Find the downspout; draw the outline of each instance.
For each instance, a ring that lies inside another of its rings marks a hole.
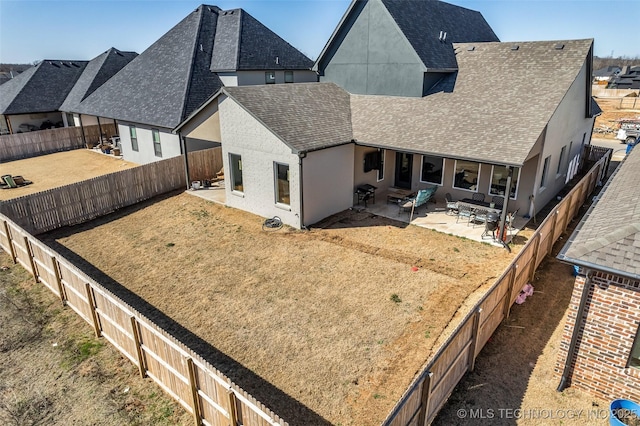
[[[299,183],[300,205],[300,228],[304,230],[308,229],[304,226],[304,202],[303,179],[303,160],[307,155],[306,151],[298,152],[299,164]]]
[[[557,389],[558,392],[561,392],[567,387],[572,371],[571,365],[576,351],[579,332],[582,325],[584,313],[587,301],[587,297],[591,286],[591,270],[587,269],[585,277],[585,281],[578,310],[576,316],[576,322],[574,326],[565,364],[559,385]]]
[[[506,235],[506,218],[508,210],[508,205],[510,197],[512,180],[513,172],[513,168],[510,166],[506,166],[508,173],[505,189],[503,208],[501,215],[500,225],[499,230],[498,240],[510,253],[511,251],[508,245],[504,241],[503,236]]]
[[[188,159],[188,155],[186,138],[179,132],[178,133],[179,138],[180,142],[180,146],[181,154],[182,155],[184,159],[185,170],[186,186],[188,190],[190,187],[190,173]]]

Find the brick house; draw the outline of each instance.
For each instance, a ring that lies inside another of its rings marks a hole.
[[[640,402],[640,186],[630,185],[640,173],[640,150],[636,149],[629,154],[612,177],[560,253],[558,259],[580,267],[575,283],[555,371],[560,378],[559,392],[570,385],[579,388],[605,400],[623,398]]]

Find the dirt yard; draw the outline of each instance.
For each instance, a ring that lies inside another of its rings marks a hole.
[[[464,313],[458,312],[493,282],[514,256],[503,249],[353,211],[333,217],[308,233],[287,228],[274,231],[262,230],[262,218],[183,194],[139,205],[83,226],[60,230],[43,237],[47,242],[114,291],[134,299],[134,305],[209,359],[214,365],[292,424],[372,425],[381,423],[426,359],[447,325]]]
[[[0,201],[18,197],[77,182],[136,166],[136,164],[124,160],[87,149],[79,149],[4,163],[0,163],[0,175],[19,175],[34,183],[18,188],[0,190]]]
[[[614,139],[617,131],[616,125],[618,120],[623,119],[635,118],[640,117],[640,110],[620,109],[620,98],[596,98],[596,101],[603,111],[601,115],[596,118],[594,129],[594,136],[601,138]],[[616,129],[606,133],[598,132],[597,129],[603,129],[605,128]]]
[[[33,279],[22,267],[13,264],[7,254],[0,252],[0,424],[10,426],[43,425],[191,425],[194,421],[181,407],[165,394],[149,379],[141,379],[135,367],[106,342],[93,336],[91,327],[85,323],[69,308],[64,308],[51,292],[42,285],[35,285]]]

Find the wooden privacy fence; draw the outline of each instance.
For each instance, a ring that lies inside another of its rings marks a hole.
[[[0,162],[4,162],[19,159],[32,157],[55,152],[71,150],[81,148],[85,146],[83,138],[83,129],[80,127],[68,127],[64,128],[58,128],[0,136]],[[100,140],[100,128],[96,125],[84,126],[84,134],[87,141],[92,141],[96,142]],[[116,134],[116,126],[112,123],[100,125],[102,132],[109,136]]]
[[[522,250],[485,295],[464,318],[447,340],[434,355],[417,376],[384,422],[385,426],[420,426],[431,423],[465,373],[473,370],[476,358],[490,337],[502,321],[509,316],[510,309],[525,284],[532,279],[535,271],[546,255],[550,253],[555,242],[566,229],[568,224],[593,191],[606,164],[611,155],[610,149],[607,154],[600,159],[545,219]]]
[[[77,268],[70,262],[28,233],[4,215],[0,214],[0,247],[32,274],[36,282],[44,285],[93,328],[96,336],[103,337],[112,344],[139,369],[140,375],[150,377],[165,391],[193,415],[194,423],[215,426],[240,425],[253,426],[284,425],[288,424],[220,372],[196,353]]]
[[[23,229],[34,235],[59,228],[85,222],[151,198],[186,186],[184,163],[182,156],[172,158],[104,175],[80,182],[0,202],[0,212],[10,218]],[[210,170],[221,168],[221,147],[189,153],[189,157],[193,162],[196,175],[205,175]]]

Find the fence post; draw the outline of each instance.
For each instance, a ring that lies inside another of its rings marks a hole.
[[[94,327],[94,330],[96,337],[101,337],[101,332],[97,316],[95,309],[95,303],[91,287],[89,283],[85,283],[86,293],[87,297],[87,301],[89,306]]]
[[[518,265],[516,264],[512,267],[509,281],[507,293],[507,297],[505,299],[504,318],[508,318],[510,313],[511,303],[511,297],[515,280],[515,277]]]
[[[233,389],[229,389],[228,392],[228,402],[229,407],[228,412],[231,426],[237,426],[238,424],[236,401],[235,391],[234,393]]]
[[[474,315],[473,321],[472,342],[470,346],[471,351],[471,357],[469,365],[469,371],[474,371],[475,365],[476,354],[478,337],[480,321],[481,311],[482,313],[482,308],[478,308]]]
[[[132,328],[132,333],[137,355],[138,363],[138,367],[140,375],[142,378],[146,377],[146,370],[144,365],[144,361],[141,348],[140,341],[139,333],[138,329],[137,322],[134,316],[130,316],[130,320]]]
[[[59,269],[57,260],[55,256],[51,256],[52,266],[53,271],[54,271],[56,282],[58,288],[59,294],[59,296],[63,305],[66,305],[64,290],[62,283],[61,276]]]
[[[6,220],[2,222],[4,222],[4,226],[5,234],[7,237],[7,239],[9,247],[10,255],[14,264],[18,263],[17,262],[17,259],[14,246],[13,245],[13,241],[10,234],[8,224]]]
[[[195,371],[192,358],[188,358],[186,359],[188,370],[189,378],[189,382],[192,396],[193,406],[193,410],[194,422],[196,426],[200,426],[202,424],[201,419],[201,410],[200,408],[198,392],[196,380]]]
[[[532,257],[533,265],[529,279],[530,282],[534,279],[536,270],[538,266],[537,262],[537,258],[539,251],[539,245],[541,238],[541,233],[537,232],[535,238],[537,238],[537,242],[531,244],[535,244],[535,252]]]
[[[432,379],[433,373],[429,371],[425,377],[422,387],[421,402],[421,407],[418,419],[418,425],[425,425],[429,409],[430,396],[432,391]]]
[[[33,254],[30,245],[30,241],[29,243],[28,237],[25,236],[24,239],[25,247],[27,255],[28,256],[32,272],[33,275],[36,283],[39,283],[38,271],[37,271],[35,263],[33,258]]]

